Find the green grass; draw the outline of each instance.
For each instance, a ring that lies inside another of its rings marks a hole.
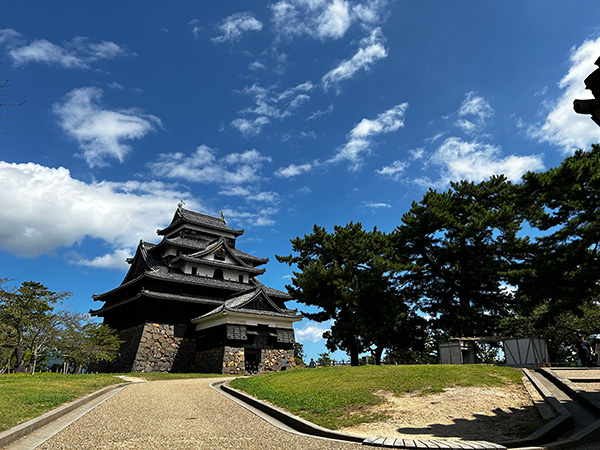
[[[124,382],[114,374],[67,375],[48,373],[36,373],[35,375],[27,374],[8,374],[0,375],[0,432],[38,416],[56,407],[107,386]],[[129,376],[139,377],[149,381],[213,377],[219,377],[223,375],[206,374],[134,373],[136,374],[121,374]]]
[[[49,373],[33,374],[8,374],[0,375],[0,432],[42,414],[60,405],[109,385],[121,383],[123,381],[113,375],[102,374],[98,375],[65,375]]]
[[[335,429],[378,420],[383,416],[366,411],[363,407],[383,403],[382,399],[372,393],[379,390],[393,391],[397,396],[414,391],[423,395],[440,392],[449,387],[490,386],[498,386],[515,383],[520,384],[522,373],[520,369],[482,365],[419,365],[417,366],[390,366],[330,367],[311,369],[300,369],[274,373],[248,378],[240,378],[232,381],[230,385],[288,410],[317,424],[331,429]]]

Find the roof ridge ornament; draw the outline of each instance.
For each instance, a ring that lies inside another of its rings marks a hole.
[[[182,199],[178,202],[177,207],[178,211],[181,212],[181,209],[182,211],[184,204],[185,206],[185,203],[183,199]]]
[[[227,224],[224,212],[222,209],[221,211],[219,211],[221,217],[225,225]]]

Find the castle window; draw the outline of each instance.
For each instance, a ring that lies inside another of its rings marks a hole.
[[[244,281],[244,276],[241,274],[240,273],[238,280],[241,283],[245,282]]]
[[[191,270],[192,275],[197,275],[197,267],[192,267]]]
[[[213,278],[216,279],[222,280],[224,279],[224,275],[222,270],[218,268],[214,270]]]

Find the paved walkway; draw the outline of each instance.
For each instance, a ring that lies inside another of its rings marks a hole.
[[[224,397],[208,385],[217,379],[192,379],[182,380],[158,381],[131,385],[106,401],[38,447],[45,450],[76,449],[216,449],[220,450],[233,449],[307,449],[365,449],[362,445],[303,436],[284,431],[274,427],[236,403]]]

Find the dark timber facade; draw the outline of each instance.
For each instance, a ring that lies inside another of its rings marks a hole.
[[[284,303],[291,298],[287,293],[264,286],[255,278],[266,270],[259,267],[269,260],[236,249],[236,239],[244,232],[227,226],[224,218],[205,215],[178,207],[169,226],[156,232],[163,238],[158,245],[140,241],[135,256],[129,260],[130,268],[120,286],[108,292],[94,296],[94,300],[105,302],[101,308],[91,311],[92,315],[103,317],[104,323],[118,331],[124,343],[121,349],[121,358],[108,369],[121,372],[202,372],[238,374],[280,370],[293,365],[294,322],[301,319],[295,312],[286,308]]]

